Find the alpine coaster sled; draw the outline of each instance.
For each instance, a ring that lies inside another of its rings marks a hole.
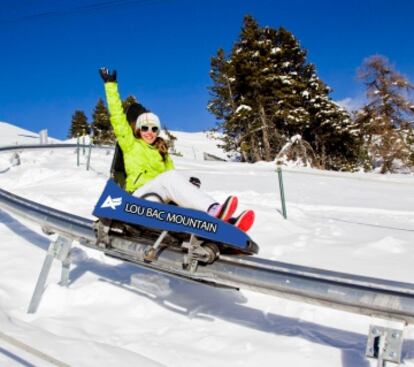
[[[124,190],[126,176],[122,151],[117,143],[116,145],[111,170],[111,178],[107,183],[95,207],[93,214],[100,219],[95,223],[97,242],[104,246],[110,246],[111,236],[117,236],[149,245],[145,252],[145,260],[150,262],[156,259],[161,250],[166,247],[173,247],[188,253],[184,256],[183,267],[194,271],[199,263],[208,264],[214,262],[218,257],[220,253],[253,255],[258,253],[259,247],[247,234],[229,223],[209,215],[205,212],[135,197]],[[201,183],[197,178],[191,177],[190,182],[199,187]],[[147,194],[146,196],[158,196],[155,194]]]

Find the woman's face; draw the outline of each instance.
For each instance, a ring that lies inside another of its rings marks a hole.
[[[142,139],[148,144],[153,144],[155,141],[158,135],[159,131],[158,127],[154,126],[142,126],[140,130],[140,134]]]

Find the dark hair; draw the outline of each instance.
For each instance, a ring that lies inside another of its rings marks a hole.
[[[126,114],[127,121],[130,123],[132,123],[136,121],[139,115],[148,111],[142,104],[138,103],[133,103],[127,107],[125,112]]]
[[[162,157],[163,161],[165,162],[168,156],[168,145],[164,139],[158,136],[153,144],[157,149]]]

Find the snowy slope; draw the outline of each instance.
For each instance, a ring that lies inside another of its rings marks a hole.
[[[191,133],[185,132],[175,131],[170,132],[177,138],[175,145],[177,153],[179,153],[188,158],[198,160],[203,160],[203,153],[207,153],[223,159],[228,159],[227,154],[220,148],[216,146],[222,143],[221,141],[213,138],[208,134],[204,132]]]
[[[204,153],[210,154],[222,159],[228,159],[227,154],[220,148],[216,146],[221,142],[213,138],[207,132],[202,132],[190,133],[178,131],[170,131],[177,139],[175,142],[175,150],[177,155],[196,160],[204,160]],[[79,142],[82,144],[89,144],[89,136],[79,137]],[[65,143],[71,143],[76,144],[77,140],[76,138],[65,140]],[[163,130],[160,137],[167,138]]]
[[[299,366],[360,367],[375,366],[376,362],[364,359],[365,344],[370,318],[308,305],[246,291],[239,292],[212,288],[165,276],[108,258],[98,252],[77,246],[68,289],[59,286],[60,268],[55,263],[39,309],[33,316],[25,313],[50,240],[35,226],[0,210],[0,330],[72,366],[277,366]],[[414,254],[414,177],[398,175],[387,176],[333,173],[307,169],[284,170],[288,215],[288,221],[281,217],[275,167],[271,163],[248,164],[202,161],[189,155],[173,158],[181,174],[201,177],[203,189],[221,201],[229,192],[239,195],[241,210],[252,206],[257,212],[257,221],[250,234],[261,247],[260,257],[346,272],[412,282]],[[74,149],[21,153],[22,164],[0,174],[0,187],[36,201],[88,218],[107,178],[112,151],[92,151],[92,170],[85,171],[86,157],[82,156],[81,167],[77,167]],[[0,339],[0,366],[20,365],[9,354],[17,355],[34,363],[30,356],[11,347]],[[407,329],[403,355],[406,367],[414,367],[414,331],[412,327]],[[200,136],[183,132],[183,143],[194,147],[201,143]],[[0,163],[10,160],[10,153],[1,153]]]
[[[39,134],[23,129],[11,124],[4,122],[0,122],[0,146],[6,146],[20,144],[39,144]],[[49,142],[58,142],[58,140],[53,138],[49,138]]]

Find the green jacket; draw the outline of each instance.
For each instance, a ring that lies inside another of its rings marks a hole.
[[[140,187],[160,174],[167,171],[175,168],[172,159],[167,155],[165,162],[157,149],[143,140],[135,137],[131,127],[127,121],[119,94],[117,83],[113,82],[106,82],[105,87],[106,96],[110,115],[110,121],[114,130],[115,135],[123,153],[126,173],[127,174],[125,187],[126,191],[132,193]]]

